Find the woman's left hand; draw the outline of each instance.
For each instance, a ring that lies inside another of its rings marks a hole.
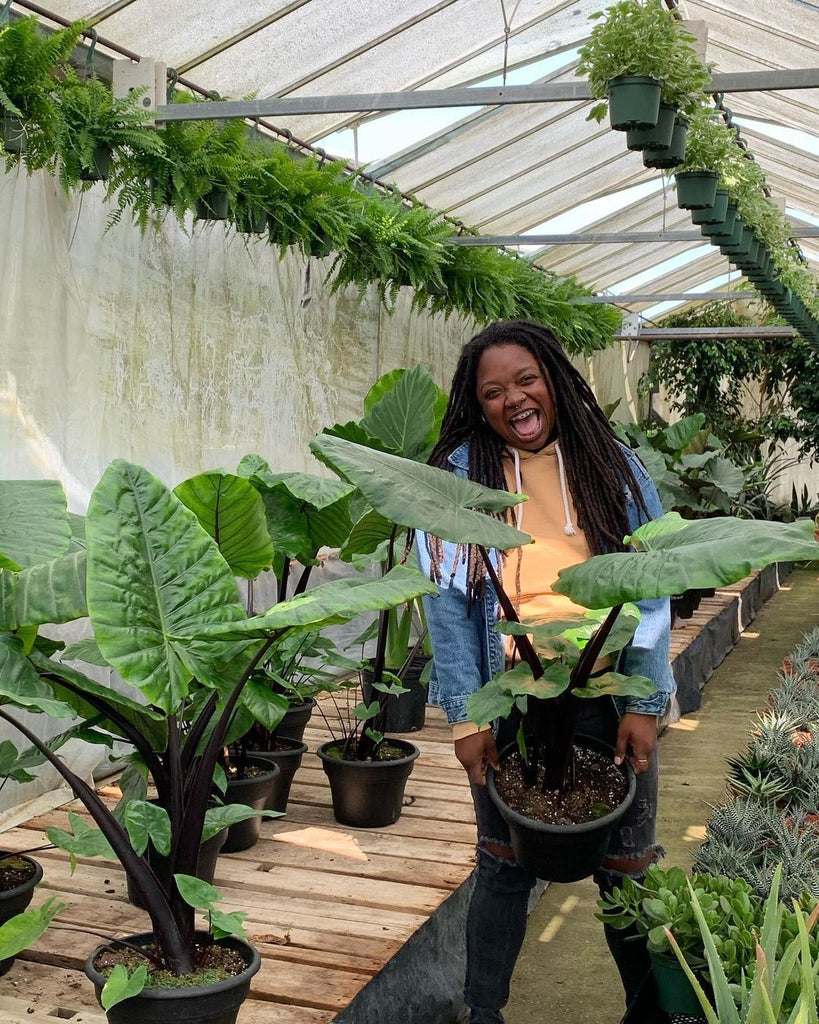
[[[657,741],[657,715],[627,712],[620,719],[615,751],[615,764],[619,765],[628,757],[637,775],[647,770]]]

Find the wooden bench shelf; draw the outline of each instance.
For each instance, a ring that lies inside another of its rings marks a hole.
[[[407,784],[404,810],[398,822],[384,829],[354,830],[334,822],[327,781],[314,751],[329,735],[315,713],[304,735],[310,749],[294,780],[286,817],[262,823],[262,839],[251,850],[219,857],[214,883],[223,895],[223,908],[247,910],[246,931],[262,954],[262,968],[252,984],[251,997],[240,1011],[239,1024],[324,1024],[333,1020],[469,876],[474,858],[474,816],[466,777],[453,754],[449,729],[440,710],[428,707],[424,730],[409,736],[422,750]],[[54,928],[20,956],[0,984],[0,1019],[7,1024],[51,1024],[62,1019],[78,1024],[105,1024],[81,965],[100,940],[80,930],[73,933]],[[70,905],[58,919],[65,925],[119,936],[146,930],[148,916],[127,902],[124,874],[118,864],[99,860],[81,861],[72,876],[68,855],[57,849],[35,853],[45,870],[39,896],[57,895]],[[742,594],[755,577],[704,600],[692,619],[673,633],[672,660],[682,656],[706,626]],[[50,825],[66,826],[68,809],[85,812],[76,801],[42,814],[3,834],[1,846],[10,851],[30,850],[47,843],[43,829]],[[111,787],[102,791],[113,801],[116,791]]]

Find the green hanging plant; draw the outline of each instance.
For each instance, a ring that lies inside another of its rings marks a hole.
[[[56,94],[58,115],[56,142],[59,180],[66,193],[89,188],[99,169],[100,152],[106,153],[116,161],[120,150],[127,149],[131,154],[156,156],[162,153],[164,144],[158,133],[147,125],[152,115],[140,105],[139,93],[132,93],[123,98],[116,98],[109,87],[97,78],[81,79],[71,70],[67,70]]]
[[[19,118],[25,152],[4,152],[7,165],[15,165],[22,157],[29,171],[42,168],[53,170],[56,163],[56,143],[59,121],[55,99],[56,73],[64,68],[84,27],[83,23],[76,23],[70,27],[47,34],[41,31],[37,17],[31,16],[0,26],[0,112],[6,117]]]
[[[710,82],[710,71],[699,58],[693,45],[695,39],[659,0],[646,0],[645,4],[632,0],[621,0],[605,9],[590,16],[590,20],[599,20],[591,31],[589,40],[580,49],[576,74],[587,78],[591,97],[600,101],[592,107],[587,119],[601,122],[608,112],[607,94],[609,83],[614,79],[626,76],[645,76],[661,81],[661,101],[686,114],[697,109]]]

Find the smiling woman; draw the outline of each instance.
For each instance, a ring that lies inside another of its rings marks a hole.
[[[438,443],[429,463],[485,485],[526,495],[528,500],[515,506],[516,526],[531,535],[535,543],[515,551],[489,553],[488,558],[508,580],[517,617],[540,624],[570,618],[579,609],[551,586],[561,568],[586,561],[591,554],[624,550],[623,538],[637,525],[663,513],[655,489],[635,455],[620,445],[589,387],[549,329],[528,321],[503,321],[491,325],[465,345],[455,373]],[[472,1024],[502,1024],[511,976],[525,930],[528,895],[536,876],[515,861],[507,824],[486,792],[486,769],[499,767],[498,750],[516,739],[517,721],[503,718],[498,734],[469,720],[466,701],[514,660],[515,647],[493,628],[498,618],[498,598],[476,545],[449,545],[419,534],[419,556],[430,577],[441,582],[438,599],[423,601],[435,658],[429,696],[444,709],[451,724],[456,755],[470,779],[478,829],[475,882],[467,920],[467,968],[464,994]],[[616,708],[611,696],[586,700],[580,731],[605,743],[618,765],[628,759],[637,777],[635,799],[612,834],[604,864],[595,876],[602,893],[619,883],[624,873],[636,879],[662,853],[655,841],[657,769],[656,749],[657,716],[663,713],[673,687],[668,658],[670,616],[667,599],[640,602],[641,621],[633,639],[614,664],[615,671],[647,677],[657,686],[651,696],[623,698]],[[644,942],[624,942],[625,933],[608,931],[607,935],[629,1002],[633,1001],[650,969]],[[610,656],[595,663],[593,672],[611,667]]]

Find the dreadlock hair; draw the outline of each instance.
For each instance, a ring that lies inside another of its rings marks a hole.
[[[622,538],[631,532],[627,514],[625,488],[631,492],[645,520],[650,518],[641,492],[619,442],[586,381],[568,359],[553,333],[539,324],[521,319],[495,322],[474,336],[463,348],[453,378],[449,400],[438,441],[428,460],[430,465],[449,470],[448,456],[464,442],[469,441],[469,478],[493,488],[506,489],[502,457],[506,445],[483,418],[477,395],[477,367],[484,352],[491,347],[515,344],[527,349],[537,360],[551,394],[555,412],[555,428],[565,460],[568,483],[577,514],[578,526],[584,531],[592,554],[625,550]]]

